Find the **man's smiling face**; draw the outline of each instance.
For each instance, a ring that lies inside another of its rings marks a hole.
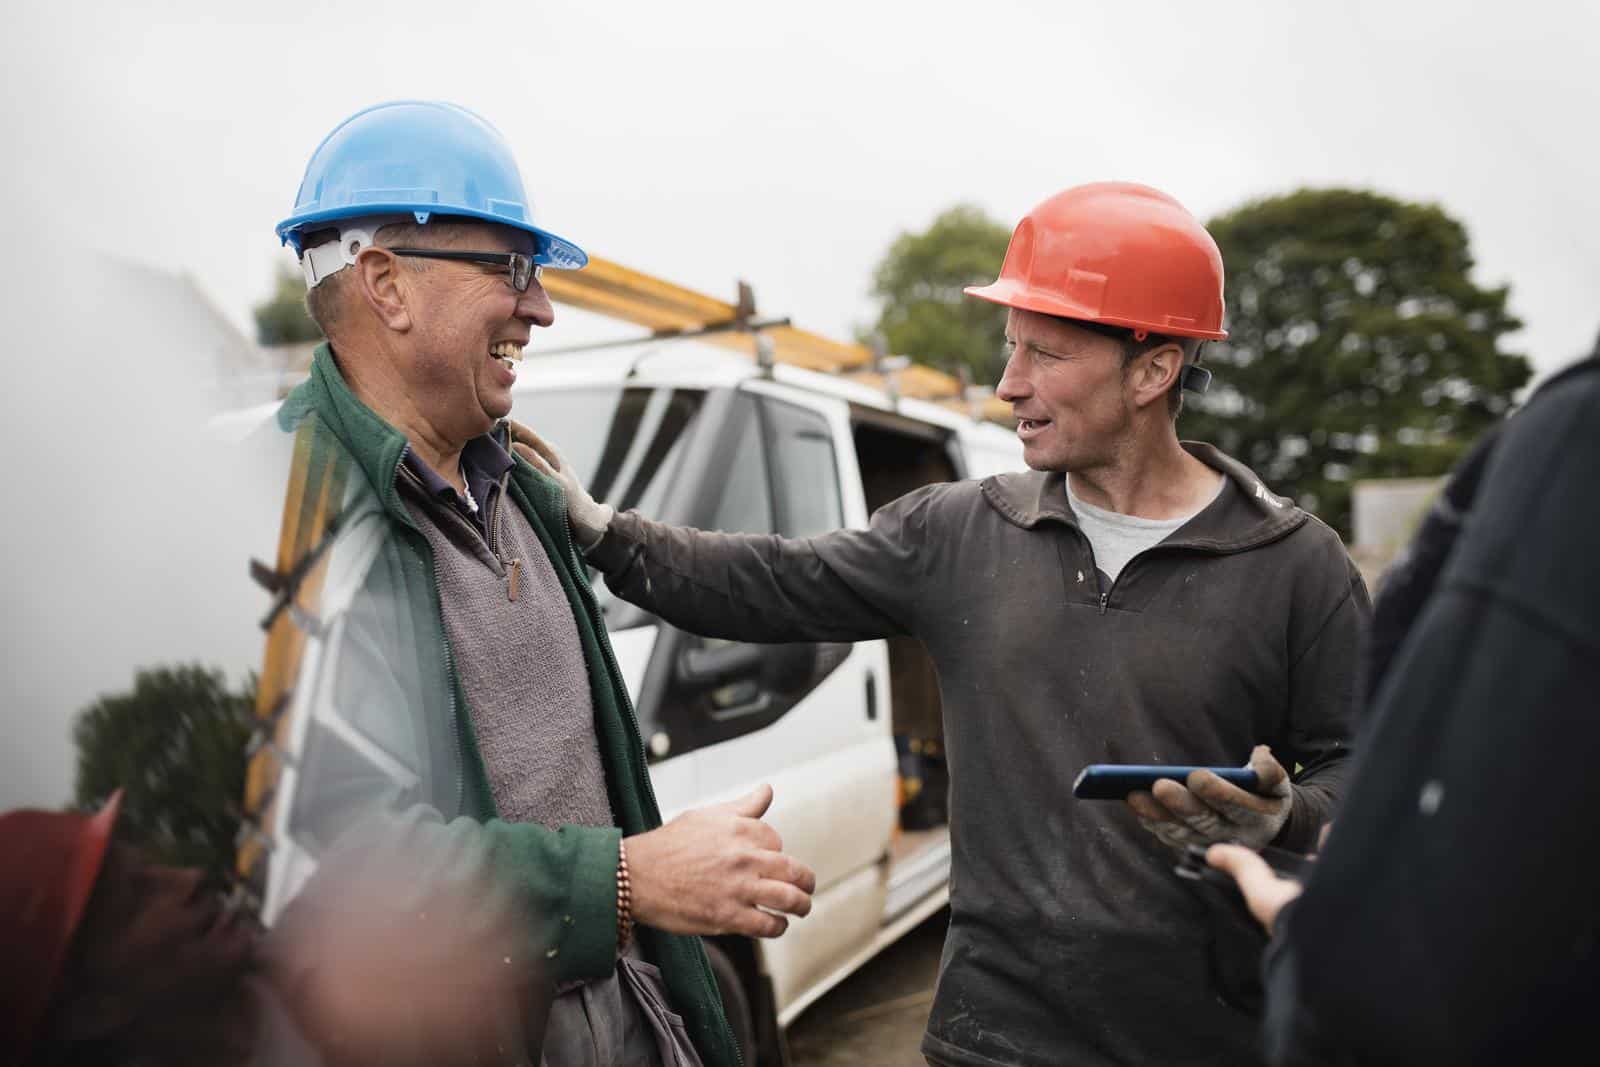
[[[407,258],[414,329],[410,332],[410,361],[402,370],[417,410],[454,440],[465,441],[482,434],[511,412],[515,367],[534,327],[550,326],[554,317],[552,305],[538,278],[521,294],[513,288],[508,273],[496,266],[464,262]],[[490,252],[534,253],[534,238],[529,233],[500,225],[452,220],[433,233],[421,228],[427,240],[407,241],[407,246]]]

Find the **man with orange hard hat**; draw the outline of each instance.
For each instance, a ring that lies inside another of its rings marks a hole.
[[[546,467],[566,485],[570,521],[612,591],[686,630],[749,641],[852,641],[910,634],[924,642],[939,671],[951,789],[951,920],[923,1051],[934,1064],[1248,1064],[1258,1059],[1255,1019],[1219,1001],[1204,910],[1174,873],[1171,846],[1226,840],[1306,851],[1332,811],[1344,772],[1356,653],[1370,609],[1364,584],[1336,534],[1216,448],[1176,436],[1183,389],[1204,390],[1201,345],[1224,338],[1222,257],[1207,231],[1172,197],[1139,184],[1099,183],[1072,188],[1043,202],[1016,226],[998,281],[966,292],[1008,307],[1008,361],[997,395],[1012,404],[1029,471],[923,487],[877,510],[869,527],[800,540],[704,532],[660,524],[594,502],[553,448],[545,447]],[[1073,799],[1073,780],[1088,763],[1230,766],[1248,762],[1258,779],[1250,793],[1202,770],[1113,804]]]

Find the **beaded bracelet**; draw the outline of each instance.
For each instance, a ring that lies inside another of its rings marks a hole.
[[[625,842],[619,840],[619,858],[617,870],[617,947],[619,953],[625,948],[631,938],[633,925],[631,887],[626,854]]]

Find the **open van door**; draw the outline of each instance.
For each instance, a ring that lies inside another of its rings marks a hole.
[[[773,783],[776,799],[768,820],[783,837],[785,848],[817,872],[812,915],[791,924],[788,935],[759,946],[776,1007],[783,1018],[803,992],[817,987],[877,934],[887,887],[887,862],[895,828],[895,762],[886,713],[888,673],[884,641],[845,644],[745,645],[683,635],[677,655],[692,663],[696,657],[766,657],[777,668],[767,677],[746,676],[698,696],[680,680],[667,688],[659,705],[663,723],[695,724],[702,747],[698,778],[707,801],[737,795],[763,780]],[[854,469],[846,406],[831,398],[767,394],[756,381],[739,390],[722,442],[729,469],[719,482],[723,494],[707,526],[803,538],[866,522],[865,508],[851,486]]]
[[[777,798],[766,820],[781,833],[787,850],[812,867],[819,880],[812,914],[761,950],[776,1004],[783,1005],[875,932],[882,909],[884,861],[894,829],[895,764],[885,716],[887,661],[882,642],[759,644],[703,638],[673,627],[605,593],[601,595],[614,648],[633,695],[664,819],[691,807],[733,798],[761,782],[771,782]],[[517,395],[515,416],[549,435],[596,498],[662,521],[729,532],[804,537],[866,522],[864,508],[843,474],[854,470],[845,405],[831,398],[763,396],[748,388],[683,389],[642,385],[542,389]]]

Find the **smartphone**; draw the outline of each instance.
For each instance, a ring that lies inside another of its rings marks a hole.
[[[1173,765],[1093,764],[1082,769],[1073,786],[1073,796],[1082,799],[1124,799],[1131,791],[1150,790],[1155,781],[1164,778],[1173,779],[1182,783],[1190,773],[1198,769],[1207,769],[1227,782],[1254,793],[1258,783],[1256,772],[1249,768],[1233,767],[1204,767]]]
[[[1208,850],[1207,846],[1189,845],[1184,847],[1175,870],[1178,875],[1192,881],[1204,880],[1238,890],[1232,876],[1210,866],[1206,859]],[[1305,882],[1315,861],[1313,857],[1268,845],[1255,850],[1277,876]]]

